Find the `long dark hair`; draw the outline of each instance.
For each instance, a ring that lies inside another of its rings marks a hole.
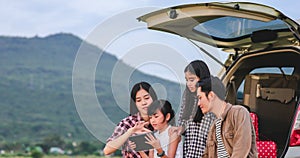
[[[175,114],[174,110],[173,110],[170,102],[169,101],[160,99],[161,100],[157,100],[152,103],[148,108],[147,114],[149,115],[149,116],[154,114],[157,110],[160,110],[164,116],[164,120],[163,120],[164,122],[168,113],[170,114],[170,119],[168,120],[168,124],[174,126],[175,126],[175,120],[174,118]]]
[[[131,91],[130,108],[130,115],[131,115],[135,114],[139,112],[136,106],[136,95],[139,90],[143,89],[149,93],[153,101],[157,100],[157,96],[154,90],[150,84],[146,82],[142,82],[135,84],[132,89]]]
[[[196,96],[196,92],[191,92],[186,86],[185,98],[186,102],[185,109],[183,109],[182,119],[188,120],[191,115],[195,105],[196,106],[197,106],[197,111],[192,121],[199,122],[201,121],[204,114],[203,113],[200,107],[198,107],[195,103]],[[200,78],[200,82],[201,80],[202,79],[209,78],[210,76],[210,72],[208,67],[206,63],[200,60],[195,60],[188,64],[184,70],[184,73],[189,72],[195,75]]]

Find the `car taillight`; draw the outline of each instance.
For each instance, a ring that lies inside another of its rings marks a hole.
[[[290,141],[290,146],[300,146],[300,106],[298,106],[298,109],[296,113],[297,113],[296,116],[291,134]]]

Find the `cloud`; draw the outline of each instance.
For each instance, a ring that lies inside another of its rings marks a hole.
[[[200,3],[196,0],[191,0],[179,1],[181,0],[168,1],[134,0],[127,1],[121,0],[106,1],[100,0],[91,0],[87,1],[81,0],[62,0],[40,1],[41,0],[11,1],[7,0],[5,1],[0,1],[0,19],[2,23],[0,26],[0,35],[31,36],[38,35],[43,36],[60,32],[68,32],[79,36],[84,37],[101,22],[110,17],[124,11],[140,7],[169,7],[177,4]],[[274,7],[295,19],[300,19],[300,12],[297,11],[300,6],[300,3],[296,3],[291,0],[280,1],[268,0],[256,0],[255,2],[273,6]]]
[[[6,34],[30,36],[37,34],[46,34],[54,31],[58,32],[58,30],[69,26],[67,25],[76,24],[76,18],[72,17],[70,13],[68,8],[63,7],[63,4],[58,2],[59,1],[54,1],[50,3],[39,1],[31,0],[33,1],[9,1],[5,2],[1,1],[0,6],[1,4],[0,15],[1,13],[0,19],[3,23],[0,27],[0,33],[6,35]]]
[[[107,1],[92,0],[86,1],[81,0],[77,0],[75,1],[71,1],[67,4],[69,9],[70,8],[84,14],[93,14],[101,16],[106,16],[112,13],[117,12],[123,9],[124,8],[128,8],[131,6],[132,6],[130,2],[122,0]]]
[[[80,0],[75,0],[71,1],[65,0],[40,1],[36,0],[29,0],[25,1],[1,1],[0,4],[1,5],[0,12],[0,19],[3,23],[0,27],[0,35],[33,36],[37,34],[42,36],[59,32],[72,32],[78,35],[83,36],[85,35],[103,19],[126,8],[130,8],[134,5],[128,1],[119,0],[111,1],[106,1],[92,0],[88,1]],[[144,2],[142,1],[136,4],[141,6]]]

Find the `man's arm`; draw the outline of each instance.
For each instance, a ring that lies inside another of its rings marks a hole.
[[[250,116],[248,112],[245,108],[239,108],[234,115],[234,126],[235,132],[233,140],[233,149],[231,158],[245,158],[248,156],[251,146],[252,142],[251,123]]]

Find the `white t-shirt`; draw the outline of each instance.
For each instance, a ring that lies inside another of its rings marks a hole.
[[[166,155],[168,151],[169,142],[169,138],[168,131],[171,126],[169,124],[168,128],[161,133],[158,132],[160,131],[155,132],[154,134],[156,138],[160,141],[161,146],[165,153]],[[177,148],[175,158],[183,158],[183,145],[182,141],[180,141]],[[160,158],[157,156],[157,152],[155,149],[154,151],[154,158]]]

